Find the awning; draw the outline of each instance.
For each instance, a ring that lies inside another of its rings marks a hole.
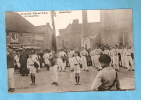
[[[31,49],[40,50],[41,48],[42,47],[38,47],[28,46],[23,48],[27,49]]]

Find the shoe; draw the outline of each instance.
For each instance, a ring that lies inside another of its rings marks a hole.
[[[54,82],[50,85],[54,85],[56,83]]]
[[[32,84],[36,86],[38,84],[34,83]]]
[[[131,69],[127,70],[130,71],[130,70]]]
[[[77,85],[77,83],[74,84]]]
[[[58,82],[55,82],[55,85],[58,86]]]
[[[89,72],[89,70],[85,70],[88,72]]]
[[[100,69],[96,70],[98,71],[102,70]]]
[[[134,70],[135,69],[131,70],[134,71]]]
[[[10,92],[14,92],[14,88],[11,88]]]
[[[9,88],[8,91],[11,91],[11,88]]]
[[[79,82],[78,85],[81,85]]]

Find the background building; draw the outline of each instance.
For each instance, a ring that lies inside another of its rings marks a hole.
[[[115,45],[127,45],[131,46],[133,44],[132,37],[132,10],[130,9],[118,9],[116,10],[100,10],[100,22],[94,22],[88,23],[87,18],[87,10],[83,10],[82,13],[82,24],[79,24],[78,20],[73,20],[73,23],[68,25],[67,28],[63,29],[60,29],[59,32],[60,33],[58,37],[57,38],[57,44],[58,48],[71,48],[76,47],[80,48],[82,46],[87,48],[91,48],[96,46],[107,45],[111,46],[111,47]]]
[[[17,13],[11,12],[7,12],[5,13],[6,21],[6,37],[7,45],[11,45],[14,48],[18,48],[31,46],[40,47],[43,51],[43,49],[50,48],[51,46],[52,34],[53,32],[49,24],[47,23],[46,25],[40,26],[35,26],[33,25],[24,18]]]
[[[70,49],[75,47],[80,48],[81,46],[81,35],[82,29],[81,25],[83,24],[79,24],[79,21],[77,20],[73,20],[73,23],[68,25],[65,29],[60,29],[59,31],[59,35],[57,37],[57,47],[58,49],[65,48],[69,48]]]
[[[133,40],[132,31],[132,10],[130,9],[118,9],[116,10],[100,10],[100,22],[92,23],[87,23],[87,12],[85,11],[82,12],[83,17],[83,21],[84,39],[84,46],[87,47],[92,47],[96,45],[101,45],[101,44],[105,45],[108,44],[109,46],[120,45],[127,45],[131,46],[133,43],[132,38]]]

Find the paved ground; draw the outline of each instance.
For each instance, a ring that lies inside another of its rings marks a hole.
[[[82,91],[91,91],[91,86],[93,81],[95,77],[98,72],[95,68],[91,67],[89,67],[89,72],[82,71],[82,68],[81,71],[81,80],[80,78],[81,85],[74,85],[74,73],[72,72],[70,72],[70,68],[68,67],[66,68],[66,72],[59,72],[59,86],[57,86],[51,85],[52,81],[51,73],[50,71],[46,71],[45,68],[41,68],[41,72],[37,73],[36,76],[36,80],[37,86],[33,86],[29,84],[31,83],[30,76],[20,76],[17,69],[14,75],[15,79],[15,89],[14,93],[40,93],[55,92],[59,92]],[[134,89],[134,72],[126,70],[127,69],[120,68],[119,76],[120,78],[121,88],[124,89]]]

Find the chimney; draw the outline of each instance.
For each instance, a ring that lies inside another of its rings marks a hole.
[[[73,20],[73,24],[79,24],[79,20],[78,19],[74,19],[76,20]]]
[[[51,24],[47,23],[45,24],[49,26]]]
[[[87,20],[87,10],[82,10],[82,18],[83,24],[87,24],[88,23]]]

